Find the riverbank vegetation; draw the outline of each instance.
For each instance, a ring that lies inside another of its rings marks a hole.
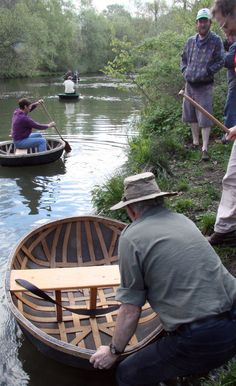
[[[96,212],[102,215],[128,221],[124,210],[112,212],[108,209],[121,198],[123,190],[123,180],[125,176],[144,171],[153,171],[161,189],[176,191],[180,194],[176,197],[168,199],[167,205],[191,218],[205,235],[212,232],[221,192],[221,182],[227,166],[231,145],[218,143],[222,133],[215,126],[212,131],[209,152],[210,162],[201,162],[199,151],[190,150],[191,138],[190,129],[181,122],[181,98],[178,94],[184,83],[179,67],[181,51],[188,37],[195,33],[195,17],[199,8],[210,7],[212,2],[207,0],[193,1],[179,0],[167,5],[166,0],[151,0],[146,2],[134,1],[135,7],[131,14],[123,6],[115,4],[109,6],[102,12],[96,11],[91,0],[72,1],[58,0],[2,0],[0,6],[0,78],[10,78],[63,72],[69,69],[78,70],[82,73],[89,73],[101,71],[108,75],[133,84],[142,99],[143,103],[139,121],[134,123],[139,134],[129,139],[127,150],[127,161],[124,166],[100,186],[92,190],[93,202]],[[214,115],[223,122],[223,109],[227,90],[226,72],[223,68],[216,76],[214,94]],[[201,381],[201,385],[215,385],[219,386],[235,384],[235,363],[230,364],[230,372],[225,370],[215,374],[212,379]],[[216,248],[226,266],[235,274],[236,268],[234,261],[236,254],[233,248]],[[211,29],[219,34],[223,34],[214,22]]]

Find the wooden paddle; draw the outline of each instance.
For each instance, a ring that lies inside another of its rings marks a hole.
[[[187,100],[200,111],[213,122],[226,133],[229,133],[229,129],[217,119],[207,111],[200,105],[194,100],[189,96],[184,93],[184,90],[180,90],[179,95],[183,96],[186,100]]]
[[[63,141],[64,141],[65,145],[65,150],[68,154],[72,149],[70,145],[61,135],[56,125],[55,124],[55,128],[58,134]],[[42,106],[46,114],[50,120],[50,121],[54,121],[53,120],[45,105],[44,101],[43,103],[41,103]]]

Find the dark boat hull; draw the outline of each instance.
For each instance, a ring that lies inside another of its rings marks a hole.
[[[58,94],[60,100],[77,100],[79,98],[79,94],[75,93],[76,94],[72,93],[74,94],[68,94],[62,93],[64,94]]]
[[[12,253],[6,276],[6,295],[10,309],[26,336],[37,348],[41,352],[51,358],[67,365],[84,369],[93,369],[88,360],[100,345],[109,344],[111,340],[118,311],[116,310],[105,315],[93,317],[75,314],[63,309],[62,321],[58,321],[55,306],[43,300],[28,292],[15,292],[10,290],[10,281],[12,270],[48,269],[57,268],[100,267],[104,265],[110,265],[117,264],[118,260],[117,252],[119,237],[126,224],[118,221],[97,216],[77,216],[49,222],[33,230],[20,241]],[[121,360],[160,337],[163,329],[158,315],[152,311],[147,302],[143,308],[136,332],[128,344],[125,351],[120,358]],[[64,288],[61,293],[62,300],[68,306],[73,307],[77,305],[88,308],[89,300],[89,288],[79,289],[75,288],[69,289]],[[97,308],[116,304],[115,298],[116,284],[105,288],[99,287],[97,295]],[[53,298],[54,291],[46,291]]]
[[[63,364],[67,366],[70,366],[76,368],[87,370],[94,370],[93,366],[90,363],[87,359],[69,354],[66,352],[60,351],[36,338],[31,332],[26,330],[21,324],[20,327],[23,333],[26,337],[35,347],[39,352],[47,357]]]
[[[47,142],[48,150],[44,152],[38,152],[36,151],[32,153],[15,155],[15,149],[14,145],[12,141],[6,141],[0,143],[0,166],[32,166],[50,163],[55,161],[60,158],[64,150],[65,146],[65,142],[59,139],[58,140],[47,138]]]

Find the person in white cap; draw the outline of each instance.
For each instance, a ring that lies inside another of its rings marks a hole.
[[[148,172],[128,177],[124,180],[124,195],[121,201],[110,209],[114,210],[125,208],[132,222],[123,231],[120,237],[118,250],[121,278],[121,283],[116,294],[116,299],[121,302],[112,339],[110,346],[102,346],[91,356],[90,361],[96,369],[108,369],[117,361],[116,377],[118,386],[136,386],[155,385],[159,382],[186,376],[204,374],[226,362],[236,354],[236,283],[236,279],[226,270],[217,254],[191,220],[166,208],[163,204],[164,197],[171,197],[177,193],[171,192],[162,192],[158,186],[152,173]],[[139,350],[122,361],[121,355],[136,330],[142,307],[148,301],[153,310],[159,314],[163,327],[166,332],[165,336]]]
[[[198,11],[196,19],[197,34],[190,37],[185,45],[181,58],[181,70],[186,82],[185,87],[185,93],[212,114],[212,103],[214,74],[224,66],[224,51],[222,39],[210,30],[211,26],[211,14],[209,8],[203,8]],[[212,122],[207,117],[198,110],[188,101],[184,99],[183,104],[182,121],[191,125],[192,137],[192,149],[199,149],[199,144],[200,128],[202,132],[202,161],[209,161],[208,146],[210,133]]]

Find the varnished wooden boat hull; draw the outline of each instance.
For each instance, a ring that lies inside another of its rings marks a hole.
[[[114,328],[117,310],[102,316],[92,318],[88,316],[78,315],[64,310],[62,323],[57,321],[55,306],[28,292],[10,292],[10,277],[12,270],[16,270],[59,268],[65,268],[108,265],[117,264],[117,251],[119,236],[125,224],[118,221],[97,216],[80,216],[67,218],[48,223],[34,230],[24,237],[14,249],[11,255],[6,277],[6,291],[8,303],[11,311],[25,334],[36,347],[44,354],[58,361],[71,366],[88,369],[92,369],[89,360],[91,356],[100,345],[110,343]],[[143,308],[139,324],[136,333],[132,338],[122,356],[121,360],[159,337],[162,333],[162,327],[158,315],[153,312],[147,303]],[[89,308],[89,296],[88,289],[78,290],[62,290],[62,300],[65,305]],[[110,288],[99,288],[97,295],[97,308],[116,304],[115,297],[116,287]],[[53,291],[46,292],[53,298]]]
[[[79,94],[75,93],[76,94],[69,94],[61,93],[63,94],[58,94],[60,100],[77,100],[79,98]]]
[[[64,140],[57,139],[47,138],[47,151],[43,152],[37,152],[37,149],[33,149],[34,152],[29,152],[33,150],[28,149],[28,153],[19,155],[15,154],[15,147],[12,141],[0,142],[0,166],[31,166],[50,163],[55,161],[60,158],[64,150],[65,146]]]

